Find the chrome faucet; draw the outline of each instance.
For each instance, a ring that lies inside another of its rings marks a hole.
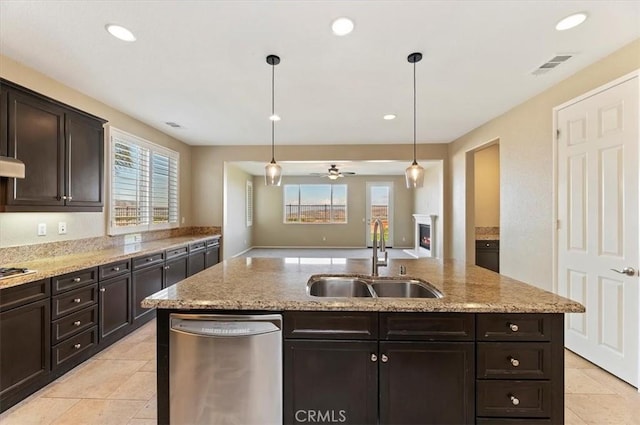
[[[384,226],[380,219],[375,219],[374,223],[373,238],[373,243],[372,272],[372,276],[378,276],[378,267],[387,267],[388,254],[385,247],[384,230]],[[384,254],[384,260],[380,260],[378,257],[378,233],[380,238],[380,252]]]

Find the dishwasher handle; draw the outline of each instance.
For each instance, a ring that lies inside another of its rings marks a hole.
[[[201,336],[212,337],[223,337],[228,338],[252,336],[277,332],[281,332],[281,328],[274,321],[264,320],[226,320],[222,319],[208,320],[200,318],[195,319],[172,318],[171,323],[171,331]]]

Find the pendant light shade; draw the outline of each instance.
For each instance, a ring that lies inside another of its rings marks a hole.
[[[265,61],[272,67],[272,87],[271,96],[272,104],[270,120],[271,120],[271,136],[272,158],[270,163],[265,166],[265,184],[268,186],[280,186],[282,175],[282,168],[275,162],[274,147],[274,142],[275,122],[281,118],[275,114],[274,89],[274,67],[280,63],[280,58],[275,55],[268,55]]]
[[[407,188],[419,188],[423,187],[424,181],[424,168],[417,163],[416,156],[416,63],[422,59],[422,54],[417,52],[409,55],[407,59],[409,63],[413,63],[413,162],[405,171],[406,182]]]

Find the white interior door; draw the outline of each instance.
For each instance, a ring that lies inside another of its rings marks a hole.
[[[385,227],[385,241],[388,246],[393,246],[393,182],[366,182],[366,242],[368,247],[371,247],[373,242],[373,226],[375,218],[380,218]]]
[[[638,77],[636,76],[565,107],[557,111],[558,141],[558,269],[557,281],[560,294],[586,305],[586,314],[567,314],[565,343],[568,348],[637,387],[639,376],[639,279],[637,270],[640,262],[639,245],[639,138]],[[627,274],[616,272],[632,266],[636,272]]]

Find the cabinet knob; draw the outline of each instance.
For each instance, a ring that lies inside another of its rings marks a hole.
[[[373,353],[371,355],[371,360],[372,362],[376,362],[377,360],[377,355]]]
[[[510,323],[509,326],[510,330],[513,332],[518,332],[519,328],[517,324]]]
[[[518,406],[520,402],[518,398],[511,394],[509,394],[509,397],[511,401],[514,406]]]
[[[77,298],[73,299],[73,302],[76,303],[80,303],[81,301],[81,299],[80,298]]]
[[[102,287],[104,288],[100,288],[100,292],[104,292],[102,293],[106,292],[106,288]]]
[[[170,266],[165,266],[164,268],[165,270],[169,270],[170,268]]]
[[[81,321],[76,321],[72,324],[77,327],[81,325]]]
[[[490,247],[490,244],[488,243],[485,244],[486,247]]]
[[[74,280],[72,281],[77,283],[81,281],[81,278],[79,277],[77,277],[73,279]]]
[[[74,198],[71,196],[67,196],[66,198],[67,200],[71,200]]]
[[[509,359],[510,362],[513,367],[518,367],[520,364],[519,360],[515,358],[510,356]]]
[[[117,267],[117,266],[112,269],[112,270],[118,272],[116,271],[120,271],[120,267]]]
[[[383,354],[381,356],[381,361],[384,363],[388,362],[389,359],[387,355]]]
[[[76,343],[74,346],[74,349],[79,349],[81,348],[81,344],[80,343]]]
[[[67,200],[67,196],[62,196],[58,198],[62,199],[60,200]]]
[[[153,258],[147,258],[146,261],[149,262],[153,260]]]

